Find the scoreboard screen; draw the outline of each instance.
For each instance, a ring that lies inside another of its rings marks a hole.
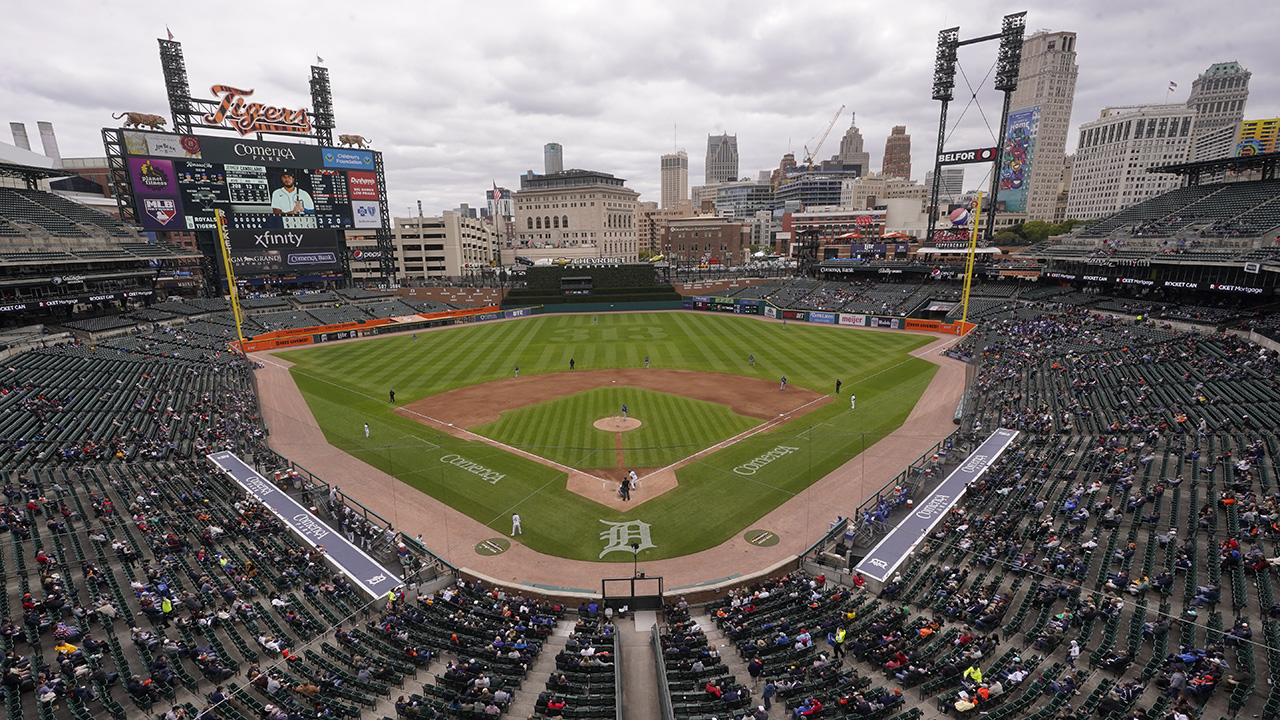
[[[215,230],[215,210],[224,210],[231,230],[324,229],[342,230],[385,227],[378,198],[385,197],[385,188],[376,180],[374,151],[333,148],[310,145],[129,130],[124,132],[128,171],[141,224],[148,230]]]

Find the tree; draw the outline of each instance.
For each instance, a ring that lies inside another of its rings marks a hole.
[[[1023,224],[1022,229],[1023,236],[1028,240],[1034,242],[1039,242],[1048,238],[1051,234],[1055,234],[1058,226],[1041,220],[1032,220]]]

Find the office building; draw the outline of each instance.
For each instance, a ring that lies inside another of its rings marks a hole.
[[[827,172],[815,170],[811,172],[802,172],[789,175],[786,180],[777,186],[774,193],[774,207],[801,210],[814,207],[839,206],[841,201],[841,193],[844,181],[858,176],[857,171],[843,172]]]
[[[851,113],[851,124],[842,137],[838,154],[822,165],[822,170],[836,170],[849,171],[856,170],[858,175],[864,175],[870,173],[870,154],[864,151],[864,144],[862,135],[856,124],[856,113]]]
[[[1186,162],[1190,155],[1195,111],[1181,103],[1103,108],[1099,119],[1081,125],[1071,180],[1070,194],[1065,216],[1085,220],[1103,217],[1178,187],[1181,179],[1174,175],[1148,173],[1146,168]]]
[[[488,211],[490,217],[503,217],[510,218],[514,216],[514,204],[513,193],[508,189],[504,187],[497,187],[497,193],[492,189],[486,191],[486,199]]]
[[[774,206],[774,188],[770,182],[754,182],[747,180],[741,181],[721,183],[715,186],[714,214],[719,217],[734,218],[747,218],[762,210],[771,210]]]
[[[691,203],[692,207],[697,214],[713,214],[715,201],[717,196],[718,183],[713,184],[696,186],[691,189]]]
[[[1236,61],[1213,64],[1194,81],[1186,104],[1195,114],[1195,138],[1220,131],[1224,128],[1238,126],[1243,119],[1251,74]]]
[[[530,171],[521,177],[521,189],[514,194],[515,214],[515,247],[520,248],[581,248],[592,250],[589,256],[637,260],[637,240],[636,213],[638,192],[625,187],[625,180],[606,173],[575,169],[562,172],[538,175]]]
[[[741,221],[712,217],[694,217],[681,219],[671,219],[664,230],[662,237],[662,252],[668,261],[681,266],[702,265],[739,266],[746,260],[750,242],[750,227]]]
[[[1012,168],[1006,158],[999,197],[1005,204],[1008,213],[1021,216],[1026,220],[1051,220],[1054,211],[1062,172],[1078,70],[1076,63],[1076,34],[1072,32],[1038,32],[1024,39],[1017,88],[1011,97],[1010,122],[1005,134],[1005,151],[1022,142],[1029,156],[1029,167]]]
[[[558,143],[548,143],[544,145],[544,173],[548,175],[563,172],[563,146]]]
[[[1053,223],[1063,223],[1067,217],[1066,213],[1070,195],[1070,189],[1075,160],[1075,153],[1065,156],[1062,177],[1059,183],[1059,191],[1055,206]]]
[[[963,167],[953,166],[941,167],[941,178],[939,189],[938,203],[940,207],[946,207],[949,203],[956,202],[964,193],[964,183],[965,171]],[[924,186],[926,190],[926,202],[929,202],[929,195],[932,191],[934,171],[926,171]]]
[[[688,156],[685,151],[681,150],[675,153],[662,155],[660,159],[661,205],[662,209],[675,209],[682,201],[687,201],[689,196],[688,173]]]
[[[670,220],[693,217],[695,213],[689,201],[685,200],[673,208],[660,208],[657,203],[651,201],[638,203],[637,212],[637,233],[638,255],[643,258],[661,254],[663,233]]]
[[[739,176],[739,158],[736,135],[708,135],[705,169],[705,184],[710,185],[715,183],[736,180]]]
[[[481,219],[466,216],[454,211],[444,211],[439,217],[394,217],[392,228],[392,239],[395,249],[396,271],[400,278],[405,280],[458,277],[478,272],[498,262],[498,240],[490,224]],[[355,257],[350,264],[353,280],[376,280],[380,275],[380,254],[374,234],[368,231],[348,230],[346,234],[348,251]]]
[[[1188,158],[1192,161],[1218,160],[1236,155],[1240,125],[1232,124],[1204,133],[1196,133],[1192,140],[1192,147]]]
[[[894,126],[889,136],[886,140],[881,175],[888,177],[893,177],[907,179],[911,179],[911,136],[907,134],[905,126]]]
[[[929,189],[924,186],[904,178],[882,174],[847,179],[843,180],[839,207],[850,210],[874,209],[888,199],[908,198],[918,201],[921,212],[925,206]]]

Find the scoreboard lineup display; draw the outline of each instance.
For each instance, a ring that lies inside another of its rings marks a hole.
[[[298,144],[127,130],[124,135],[128,167],[140,222],[146,230],[216,230],[215,210],[224,210],[231,230],[321,229],[359,229],[384,227],[378,199],[386,193],[376,180],[374,152]]]

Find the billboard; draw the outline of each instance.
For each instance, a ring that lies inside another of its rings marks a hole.
[[[263,230],[383,228],[378,198],[385,196],[385,189],[377,182],[375,152],[290,143],[129,130],[123,132],[127,166],[142,226],[147,230],[215,230],[214,210],[226,212],[229,228],[239,230]]]
[[[1004,135],[1004,148],[1000,171],[999,190],[999,199],[1004,203],[1006,212],[1021,213],[1026,212],[1026,207],[1031,168],[1034,155],[1040,112],[1040,106],[1010,113]]]
[[[229,253],[234,273],[238,276],[272,275],[285,273],[310,276],[341,270],[337,232],[332,229],[292,229],[280,230],[264,229],[260,230],[228,230]]]

